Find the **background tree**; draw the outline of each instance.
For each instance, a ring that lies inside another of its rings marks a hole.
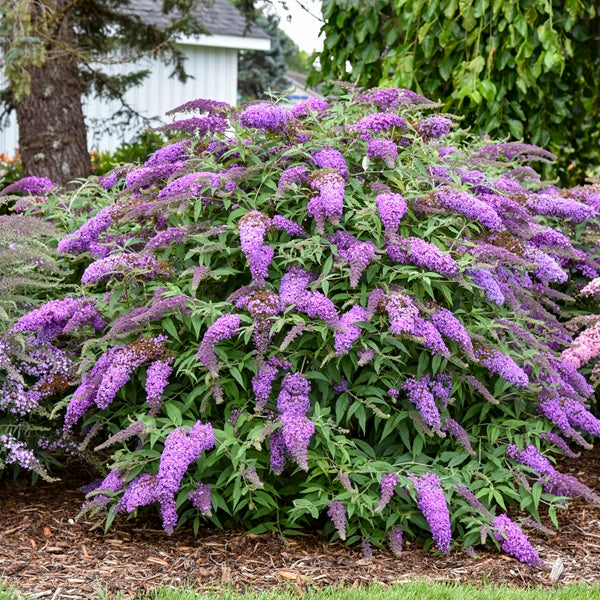
[[[243,99],[254,99],[263,98],[265,94],[269,90],[276,93],[285,91],[291,85],[285,75],[290,68],[304,73],[308,70],[306,53],[302,53],[298,47],[293,41],[279,26],[280,19],[277,15],[256,12],[253,21],[271,37],[271,48],[270,52],[258,51],[241,51],[238,56],[238,92]]]
[[[592,166],[600,163],[600,20],[597,3],[592,0],[522,0],[515,2],[480,0],[465,3],[454,0],[411,1],[403,0],[323,0],[325,45],[320,58],[321,72],[312,74],[311,81],[338,79],[356,81],[361,85],[392,85],[414,89],[435,100],[444,99],[446,109],[465,115],[467,123],[481,132],[496,136],[510,136],[546,147],[559,155],[558,172],[565,183],[583,180]]]
[[[82,94],[90,93],[110,99],[121,98],[127,88],[140,82],[149,72],[140,70],[125,75],[110,76],[102,68],[103,64],[120,61],[129,62],[144,55],[157,56],[173,66],[174,74],[185,80],[183,56],[173,42],[175,33],[189,34],[204,31],[197,17],[200,0],[167,0],[152,2],[132,2],[128,0],[0,0],[0,42],[7,85],[0,95],[5,115],[15,109],[19,128],[19,143],[24,175],[46,176],[57,182],[64,182],[89,174],[90,168],[82,106]]]

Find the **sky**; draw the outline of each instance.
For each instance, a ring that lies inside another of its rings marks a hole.
[[[301,49],[310,53],[316,50],[321,50],[323,46],[322,39],[318,38],[319,31],[321,26],[321,21],[302,8],[302,6],[306,7],[312,14],[321,17],[321,0],[270,0],[275,12],[281,17],[280,26],[284,31]]]

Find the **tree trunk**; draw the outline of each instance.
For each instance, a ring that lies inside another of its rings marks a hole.
[[[45,176],[57,183],[66,183],[72,179],[89,176],[91,170],[82,105],[83,84],[71,49],[76,49],[76,38],[73,28],[73,20],[67,15],[61,22],[46,49],[47,56],[43,66],[30,68],[31,80],[31,92],[15,104],[19,131],[19,144],[24,176]],[[66,0],[55,0],[55,6],[59,9],[66,4]]]

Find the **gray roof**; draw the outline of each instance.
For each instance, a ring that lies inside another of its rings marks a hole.
[[[211,35],[224,35],[268,39],[269,37],[264,31],[253,23],[249,23],[244,15],[232,4],[227,0],[201,0],[198,7],[192,12],[195,17]],[[136,13],[146,23],[159,26],[167,26],[173,21],[173,16],[162,12],[162,0],[136,0],[130,5],[129,10]]]

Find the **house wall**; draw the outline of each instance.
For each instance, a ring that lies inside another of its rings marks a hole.
[[[165,117],[165,112],[187,101],[198,98],[207,98],[235,104],[237,99],[237,49],[191,45],[181,45],[186,57],[185,69],[191,77],[185,84],[169,76],[172,68],[157,60],[147,59],[137,62],[135,68],[146,68],[151,72],[141,85],[128,91],[125,96],[126,102],[145,117],[156,118],[155,124],[172,120],[177,117]],[[84,113],[88,130],[88,146],[90,150],[113,151],[122,141],[129,141],[140,128],[139,122],[109,133],[105,129],[115,114],[121,107],[120,103],[101,101],[95,98],[89,98],[84,101]],[[18,144],[18,130],[14,114],[8,127],[0,130],[0,151],[12,157]],[[135,69],[122,64],[110,66],[111,73],[127,72]]]

